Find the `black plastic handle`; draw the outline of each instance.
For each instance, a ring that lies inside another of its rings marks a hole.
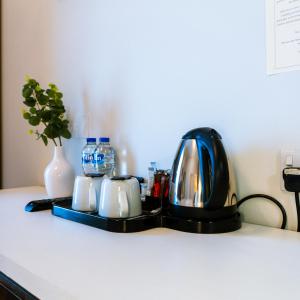
[[[192,130],[185,135],[182,139],[193,138],[197,140],[197,145],[199,153],[200,172],[202,179],[202,187],[204,208],[212,210],[222,208],[226,202],[229,186],[229,174],[227,157],[225,150],[221,141],[221,137],[215,129],[205,127]],[[209,162],[208,161],[208,157],[211,163],[210,168],[210,172],[207,171]]]

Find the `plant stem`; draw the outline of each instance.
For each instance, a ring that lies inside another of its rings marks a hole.
[[[59,143],[61,147],[62,145],[62,143],[60,135],[58,138],[59,138]]]
[[[54,141],[55,146],[57,146],[57,144],[55,140],[56,139],[52,139],[53,143]]]

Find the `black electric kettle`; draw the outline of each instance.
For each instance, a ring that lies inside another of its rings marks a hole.
[[[237,213],[237,201],[235,189],[235,180],[222,143],[220,134],[212,128],[205,127],[191,130],[183,136],[173,164],[170,181],[170,199],[169,197],[170,210],[173,215],[184,217],[198,218],[207,220],[212,219],[212,220],[230,217]]]

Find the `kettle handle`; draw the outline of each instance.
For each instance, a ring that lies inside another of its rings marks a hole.
[[[221,136],[213,129],[208,130],[204,130],[198,133],[197,140],[197,145],[199,153],[200,173],[201,173],[202,181],[203,198],[204,208],[211,209],[218,209],[223,207],[226,201],[227,196],[229,187],[229,176],[228,163],[226,154],[225,150],[221,141]],[[205,178],[207,175],[205,153],[204,149],[206,149],[208,153],[211,163],[211,178]],[[211,181],[211,190],[209,195],[207,195],[207,188],[206,184]]]

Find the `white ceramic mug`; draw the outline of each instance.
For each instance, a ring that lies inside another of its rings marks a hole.
[[[101,177],[94,177],[92,178],[95,183],[96,191],[96,209],[98,212],[99,206],[100,195],[102,183],[103,179],[107,178],[107,176],[105,175]]]
[[[136,178],[124,179],[104,178],[101,186],[100,199],[99,209],[98,211],[100,216],[111,218],[125,218],[137,216],[141,214],[142,212],[140,193],[139,184]]]
[[[98,201],[100,193],[102,178],[95,178],[83,176],[77,176],[75,180],[73,194],[72,209],[79,211],[83,211],[90,212],[96,211],[98,206]]]

